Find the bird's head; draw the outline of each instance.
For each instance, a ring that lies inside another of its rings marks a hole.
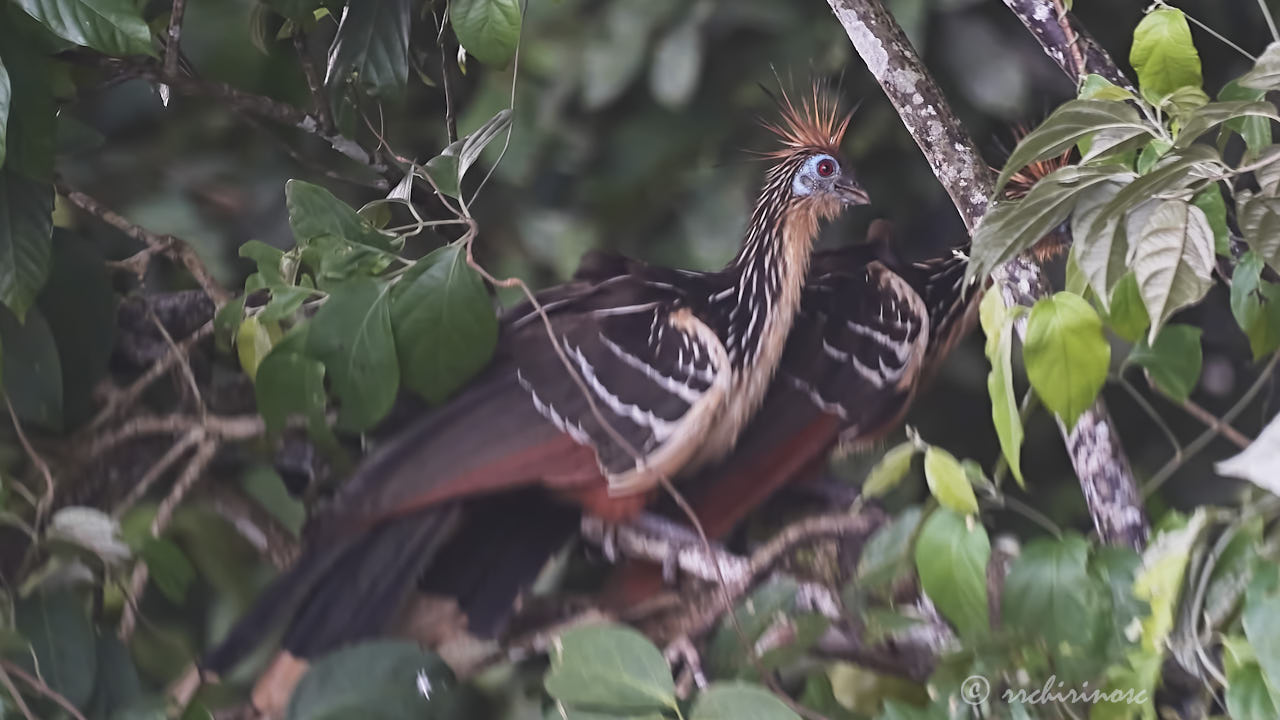
[[[845,206],[870,204],[869,196],[857,179],[852,166],[841,155],[839,147],[852,117],[852,111],[841,116],[836,101],[821,87],[815,84],[812,96],[797,104],[784,92],[776,99],[781,115],[780,121],[764,123],[781,141],[781,147],[764,155],[775,162],[769,178],[786,196],[787,203],[797,210],[806,210],[826,219],[834,217]]]

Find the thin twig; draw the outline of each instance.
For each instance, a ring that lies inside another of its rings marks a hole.
[[[1219,426],[1211,425],[1208,429],[1188,444],[1183,453],[1167,462],[1142,488],[1142,497],[1148,497],[1155,492],[1188,460],[1210,443],[1219,433]],[[1275,354],[1270,360],[1255,381],[1228,411],[1214,420],[1220,425],[1231,423],[1249,404],[1260,391],[1268,384],[1280,358],[1280,354]]]
[[[1241,449],[1246,449],[1252,441],[1233,427],[1188,398],[1181,405],[1184,410],[1203,423],[1211,430],[1219,433],[1225,439],[1231,442]]]
[[[230,295],[211,275],[196,252],[187,244],[174,236],[158,234],[129,221],[100,202],[58,180],[55,184],[57,192],[77,207],[111,225],[135,240],[144,244],[152,255],[159,254],[169,257],[183,265],[209,297],[219,306],[229,299]]]
[[[1137,389],[1120,374],[1116,374],[1114,378],[1115,382],[1126,391],[1139,406],[1160,428],[1172,447],[1176,455],[1180,456],[1182,452],[1182,447],[1177,437],[1164,419]]]
[[[4,666],[0,664],[0,685],[3,685],[26,720],[38,720],[29,708]]]
[[[313,60],[307,46],[305,34],[299,29],[293,36],[293,43],[312,101],[313,111],[319,119],[319,126],[322,133],[330,133],[334,132],[334,125],[324,87],[319,77]]]
[[[16,434],[24,451],[40,473],[45,483],[45,490],[35,508],[35,517],[34,526],[39,527],[43,518],[53,503],[55,488],[55,483],[50,468],[44,459],[35,449],[28,439],[24,431],[11,402],[6,396],[5,403]]]
[[[1280,42],[1280,31],[1277,30],[1276,22],[1265,0],[1257,0],[1260,9],[1266,21],[1274,42]]]
[[[165,44],[165,51],[163,64],[164,74],[169,77],[177,76],[180,53],[180,40],[185,12],[186,0],[172,0],[170,20],[167,30],[167,40]]]
[[[133,487],[112,513],[113,517],[120,518],[150,490],[151,486],[191,448],[203,438],[203,431],[198,427],[193,427],[179,440],[171,445],[167,451],[152,466]]]
[[[177,343],[177,352],[171,351],[153,365],[126,388],[112,392],[97,416],[88,424],[88,430],[95,430],[111,419],[120,408],[133,403],[148,387],[172,368],[174,364],[182,361],[191,348],[213,332],[213,324],[210,320],[190,335]]]
[[[169,348],[170,353],[178,356],[178,364],[184,379],[187,384],[199,414],[206,415],[207,409],[200,388],[190,364],[187,354],[181,351],[163,324],[155,314],[149,310],[148,314]]]
[[[178,478],[170,492],[160,504],[150,528],[150,536],[159,537],[168,526],[177,507],[200,478],[215,454],[219,446],[215,440],[206,438],[197,448],[182,475]],[[140,560],[135,564],[131,577],[129,591],[133,597],[140,600],[149,575],[146,563]],[[118,633],[121,640],[127,642],[136,627],[137,617],[134,603],[123,608]]]
[[[0,658],[0,669],[17,677],[38,693],[48,698],[58,705],[76,720],[86,720],[84,715],[65,697],[51,688],[42,680],[30,674],[25,670],[11,661]]]

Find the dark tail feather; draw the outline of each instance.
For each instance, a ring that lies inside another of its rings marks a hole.
[[[300,657],[310,657],[359,640],[379,635],[389,622],[452,527],[457,507],[447,506],[412,513],[393,520],[387,520],[366,532],[347,539],[327,538],[325,542],[310,544],[292,568],[276,578],[232,629],[228,637],[204,657],[203,670],[223,674],[250,654],[275,633],[285,618],[292,618],[282,641],[283,648]]]

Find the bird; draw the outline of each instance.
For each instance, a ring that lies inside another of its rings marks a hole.
[[[266,588],[225,639],[202,658],[202,672],[223,675],[284,624],[276,668],[379,635],[415,585],[443,590],[457,599],[474,633],[489,634],[541,562],[575,530],[581,511],[618,523],[640,512],[668,481],[689,477],[729,455],[770,389],[798,315],[818,227],[850,206],[869,204],[869,196],[839,149],[852,115],[840,113],[834,99],[815,84],[813,95],[797,103],[784,93],[778,101],[780,120],[767,123],[779,146],[763,155],[769,164],[739,251],[721,271],[701,272],[636,264],[604,277],[577,280],[547,290],[501,317],[499,345],[487,368],[452,400],[423,416],[369,456],[328,503],[310,518],[299,559]],[[528,498],[554,497],[562,503],[544,513],[520,512]],[[506,541],[523,538],[514,554]],[[489,547],[503,549],[485,563]],[[484,526],[486,516],[503,524]]]

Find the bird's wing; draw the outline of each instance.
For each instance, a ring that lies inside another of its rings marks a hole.
[[[540,414],[579,443],[593,448],[611,494],[628,494],[650,489],[663,477],[675,476],[691,460],[729,390],[730,370],[724,347],[714,332],[678,301],[678,295],[627,274],[602,282],[599,291],[570,305],[548,307],[546,317],[532,311],[512,322],[512,345],[519,382]]]

